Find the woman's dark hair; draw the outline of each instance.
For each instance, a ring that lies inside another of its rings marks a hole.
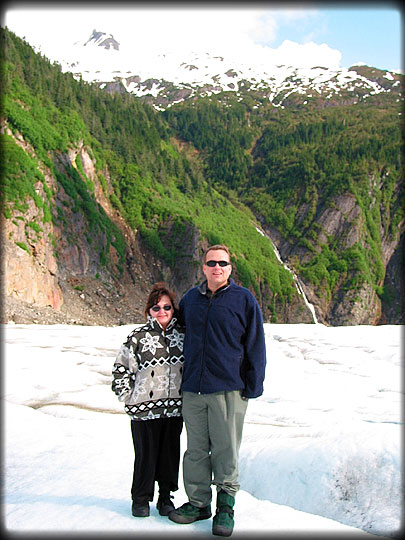
[[[145,310],[145,318],[147,319],[149,312],[150,308],[157,304],[163,295],[167,295],[170,299],[172,305],[174,309],[174,316],[178,317],[178,308],[176,302],[176,294],[168,288],[165,282],[159,282],[154,284],[147,300]]]

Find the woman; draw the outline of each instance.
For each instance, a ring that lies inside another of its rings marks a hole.
[[[131,418],[131,429],[135,455],[132,489],[132,515],[136,517],[146,517],[150,515],[149,501],[153,501],[155,480],[159,487],[159,496],[157,506],[160,515],[166,516],[174,507],[169,493],[178,489],[178,479],[180,456],[180,436],[183,424],[181,412],[182,400],[180,391],[183,368],[183,350],[184,330],[178,323],[178,313],[174,293],[163,283],[158,283],[153,286],[146,303],[145,314],[147,324],[132,331],[118,353],[113,369],[113,378],[112,389],[121,401],[125,402],[125,411]]]

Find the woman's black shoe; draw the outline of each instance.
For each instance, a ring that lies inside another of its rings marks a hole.
[[[156,506],[161,516],[168,516],[171,511],[175,509],[175,508],[170,496],[163,497],[159,496]]]
[[[143,503],[137,503],[133,502],[132,505],[132,515],[135,517],[148,517],[150,514],[149,502]]]

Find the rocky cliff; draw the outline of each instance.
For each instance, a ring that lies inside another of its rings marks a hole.
[[[90,235],[85,215],[75,209],[70,196],[46,167],[40,165],[47,186],[53,194],[52,206],[56,218],[39,226],[41,209],[29,198],[25,212],[13,214],[12,219],[3,219],[3,286],[4,298],[2,320],[20,322],[116,325],[142,321],[145,299],[154,281],[165,280],[177,293],[179,297],[203,277],[200,262],[201,254],[208,245],[206,240],[201,238],[198,229],[191,225],[182,229],[181,235],[169,216],[160,226],[160,234],[179,246],[174,266],[170,267],[150,252],[138,232],[131,229],[110,202],[103,189],[89,149],[81,144],[65,154],[55,154],[55,161],[60,172],[70,167],[77,168],[78,158],[85,176],[93,182],[96,201],[125,238],[125,262],[120,264],[120,254],[110,242],[105,265],[100,263],[100,249],[107,245],[106,233],[99,230]],[[394,302],[381,302],[373,288],[365,282],[360,294],[342,289],[332,298],[324,296],[301,278],[301,285],[309,302],[314,305],[318,321],[327,324],[358,324],[401,323],[401,304],[399,296]],[[361,211],[351,195],[341,195],[327,208],[322,209],[316,219],[319,231],[318,244],[322,244],[324,235],[333,236],[344,250],[362,239]],[[401,282],[401,246],[382,232],[384,260],[387,267],[386,280],[395,296]],[[293,268],[309,254],[302,246],[292,243],[273,228],[264,228],[278,248],[283,260]],[[288,304],[275,304],[279,322],[314,322],[311,313],[303,299],[297,296]],[[263,287],[257,296],[266,320],[271,320],[268,304],[273,292]],[[30,155],[35,156],[34,150],[22,138],[14,137],[15,141]],[[39,181],[35,187],[38,195],[45,199],[44,187]],[[108,172],[104,170],[108,189],[112,191]]]
[[[85,214],[76,207],[71,194],[67,192],[51,171],[37,160],[38,166],[52,195],[51,206],[54,218],[44,223],[41,205],[37,206],[34,199],[27,198],[24,210],[14,212],[10,219],[2,219],[2,235],[3,257],[2,277],[4,297],[2,315],[2,322],[55,324],[59,323],[93,325],[107,325],[128,324],[144,321],[144,303],[152,284],[163,279],[176,291],[179,300],[184,292],[202,279],[201,255],[208,246],[207,240],[202,238],[197,228],[191,224],[179,230],[170,216],[160,224],[160,234],[173,244],[178,246],[178,253],[171,267],[149,250],[139,233],[129,227],[117,209],[112,207],[107,194],[112,192],[108,169],[103,171],[107,184],[103,189],[90,149],[81,143],[66,153],[55,153],[53,160],[60,175],[72,168],[92,182],[94,199],[125,240],[124,259],[102,229],[89,230],[89,224]],[[301,298],[296,298],[289,306],[279,305],[277,309],[282,321],[312,322],[312,317]],[[26,152],[36,160],[35,151],[21,136],[15,136],[6,128],[6,132]],[[260,299],[265,316],[269,316],[266,299],[272,292],[263,288]],[[34,189],[41,200],[46,200],[44,185],[39,180]],[[109,252],[100,257],[107,247]]]
[[[91,184],[94,198],[104,214],[115,226],[124,240],[124,249],[119,252],[116,243],[108,238],[108,231],[100,227],[90,231],[86,213],[76,207],[67,183],[59,182],[50,169],[37,161],[46,183],[37,182],[35,190],[40,199],[46,200],[45,188],[52,193],[53,220],[43,222],[41,206],[28,197],[24,211],[15,211],[10,219],[3,219],[3,321],[113,325],[142,321],[145,299],[153,282],[164,280],[180,295],[203,278],[200,257],[208,245],[195,225],[190,223],[180,229],[169,215],[159,226],[159,236],[176,248],[177,255],[170,266],[148,248],[138,231],[130,228],[118,210],[111,205],[112,186],[108,169],[103,171],[104,183],[103,187],[90,150],[82,142],[65,153],[54,153],[53,161],[60,174],[73,169]],[[302,275],[299,283],[308,300],[314,307],[318,322],[330,325],[402,323],[403,319],[401,296],[403,270],[402,243],[404,224],[402,220],[394,237],[382,228],[380,233],[384,265],[387,269],[384,288],[387,292],[381,301],[372,284],[364,283],[354,291],[337,284],[335,295],[327,295],[321,287],[316,288]],[[332,237],[342,251],[366,240],[363,214],[353,194],[342,194],[326,206],[319,206],[315,216],[317,238],[312,238],[313,246],[320,246]],[[287,303],[279,301],[267,285],[259,285],[258,291],[254,291],[262,309],[266,321],[271,321],[275,311],[279,322],[314,322],[304,298],[297,294]],[[270,227],[262,220],[263,229],[276,245],[283,261],[294,271],[309,257],[308,249],[299,242],[294,242],[275,227]],[[35,151],[21,136],[15,136],[8,128],[6,132],[27,153],[36,160]],[[299,210],[300,219],[305,220],[308,205],[303,204]],[[371,185],[378,187],[378,179],[370,178]],[[235,281],[240,282],[238,274],[234,272]],[[268,307],[273,301],[273,313]]]
[[[314,307],[319,322],[329,325],[387,324],[404,324],[403,297],[403,248],[404,222],[402,220],[394,237],[381,227],[380,234],[383,258],[383,263],[386,269],[384,284],[384,289],[390,291],[390,298],[385,297],[381,300],[372,284],[366,282],[360,283],[356,290],[346,290],[342,279],[336,283],[336,291],[334,295],[327,295],[322,287],[316,288],[301,275],[301,283],[308,300]],[[360,207],[352,194],[344,194],[334,198],[330,204],[319,209],[315,217],[317,236],[311,240],[315,250],[321,251],[319,247],[327,242],[327,238],[333,238],[341,252],[358,244],[366,244],[364,218]],[[295,243],[283,236],[280,230],[264,225],[268,235],[272,237],[283,259],[291,268],[295,268],[306,261],[310,254],[309,250],[300,243]],[[305,217],[307,204],[301,207],[301,218]],[[369,180],[375,184],[376,178]]]

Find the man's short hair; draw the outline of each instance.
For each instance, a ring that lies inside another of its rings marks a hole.
[[[231,257],[229,249],[226,245],[222,244],[218,244],[216,245],[211,246],[205,251],[203,261],[205,265],[207,258],[207,254],[211,251],[217,250],[221,250],[225,251],[228,255],[230,261]]]

